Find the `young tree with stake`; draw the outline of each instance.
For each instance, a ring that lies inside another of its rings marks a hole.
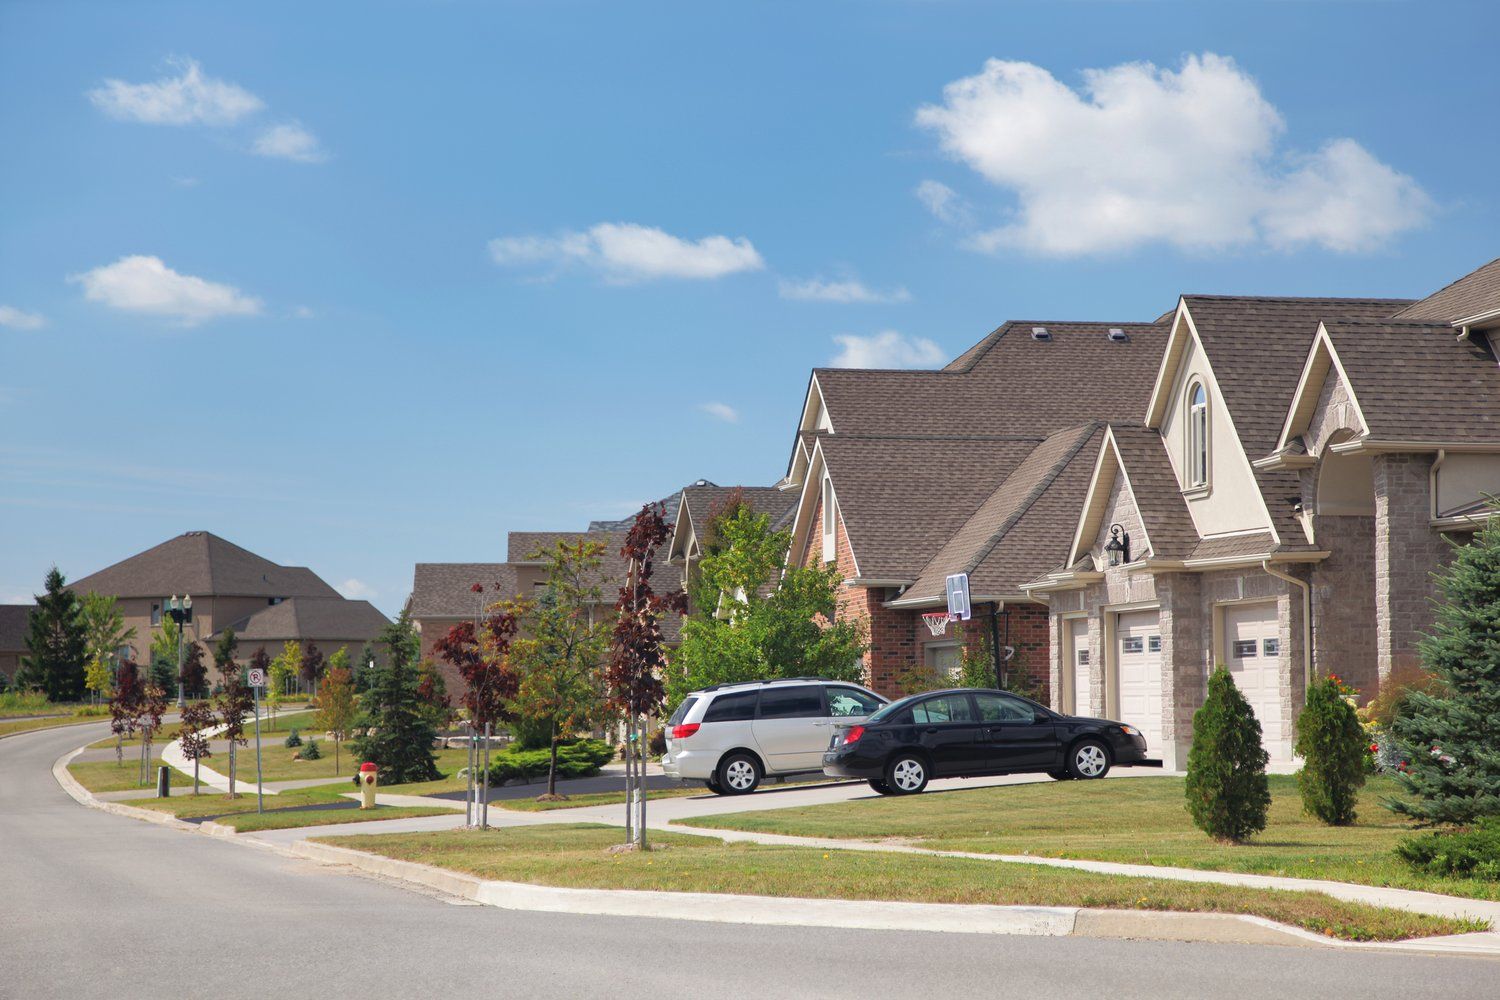
[[[180,679],[184,691],[198,697],[206,696],[207,688],[208,669],[203,659],[203,648],[201,643],[194,641],[187,644],[180,674]]]
[[[330,668],[316,700],[317,714],[314,722],[330,734],[335,744],[335,776],[340,774],[340,745],[347,738],[357,712],[357,704],[353,688],[352,674],[345,663],[339,662],[341,652],[347,662],[347,652],[342,649],[330,659]]]
[[[288,639],[284,644],[280,653],[270,662],[268,670],[267,703],[271,716],[271,730],[276,729],[276,715],[289,680],[300,675],[302,668],[303,654],[300,642]]]
[[[85,676],[86,687],[93,695],[96,702],[107,698],[114,666],[123,647],[136,637],[135,627],[126,627],[116,597],[90,592],[82,598],[79,615],[83,630],[88,663]]]
[[[235,659],[237,640],[232,629],[226,629],[214,652],[215,663],[221,678],[220,691],[215,703],[219,721],[224,727],[222,734],[229,742],[230,757],[229,770],[229,798],[236,798],[237,766],[237,747],[249,744],[244,734],[244,720],[247,713],[253,711],[253,693],[243,680],[240,668]]]
[[[134,735],[139,723],[141,713],[142,693],[138,667],[133,661],[127,660],[121,664],[117,672],[113,694],[110,700],[111,730],[117,737],[117,766],[123,766],[123,740]]]
[[[211,756],[210,741],[206,732],[216,724],[214,712],[206,702],[190,702],[182,711],[179,743],[183,756],[193,762],[193,796],[199,795],[200,783],[199,779],[200,761]]]

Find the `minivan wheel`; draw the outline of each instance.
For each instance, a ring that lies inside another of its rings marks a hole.
[[[1109,755],[1104,745],[1099,741],[1090,739],[1081,742],[1071,749],[1068,760],[1068,770],[1072,777],[1083,780],[1103,778],[1110,769]]]
[[[725,793],[723,787],[719,782],[716,776],[711,778],[705,779],[704,783],[707,789],[712,793],[721,795]]]
[[[885,783],[893,794],[903,795],[919,793],[925,789],[929,779],[929,768],[925,758],[912,754],[899,754],[891,760],[886,769]]]
[[[736,753],[726,756],[720,763],[716,778],[722,794],[733,795],[746,794],[754,791],[758,786],[762,777],[760,765],[751,755],[744,753]]]

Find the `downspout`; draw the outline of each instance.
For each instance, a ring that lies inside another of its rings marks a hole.
[[[1311,637],[1311,618],[1312,614],[1310,584],[1273,567],[1269,559],[1262,559],[1261,568],[1268,574],[1292,584],[1301,589],[1303,597],[1304,695],[1304,703],[1313,677]]]
[[[1446,456],[1446,449],[1439,448],[1429,473],[1430,493],[1430,517],[1435,520],[1439,515],[1438,474],[1444,463]]]

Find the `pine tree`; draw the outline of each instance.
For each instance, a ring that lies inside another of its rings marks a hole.
[[[1492,518],[1468,546],[1457,546],[1452,562],[1438,576],[1440,599],[1435,627],[1420,645],[1424,666],[1443,683],[1438,691],[1412,691],[1393,726],[1397,740],[1411,751],[1412,759],[1398,777],[1412,796],[1387,803],[1395,811],[1426,824],[1469,824],[1482,817],[1500,814],[1500,518]]]
[[[352,744],[358,757],[379,767],[382,780],[394,784],[440,778],[433,749],[437,733],[427,716],[426,708],[419,695],[416,662],[421,642],[404,608],[396,621],[381,632],[379,640],[389,647],[388,665],[374,671],[364,701],[367,711],[360,724],[365,733]]]
[[[1206,700],[1194,716],[1192,748],[1189,755],[1185,788],[1188,809],[1196,825],[1214,838],[1238,843],[1265,829],[1270,797],[1265,767],[1269,757],[1263,746],[1261,728],[1249,704],[1235,684],[1228,670],[1221,665],[1210,675]]]
[[[45,579],[44,594],[37,596],[35,608],[31,612],[26,643],[27,655],[22,658],[16,681],[17,688],[36,688],[42,690],[50,701],[57,703],[81,701],[85,692],[86,639],[79,600],[65,585],[65,579],[55,565]]]
[[[1304,764],[1297,774],[1304,810],[1326,824],[1340,826],[1352,824],[1355,820],[1358,792],[1365,782],[1364,752],[1365,736],[1353,706],[1346,698],[1337,678],[1326,677],[1316,680],[1308,691],[1306,706],[1298,718],[1296,752],[1304,758]]]

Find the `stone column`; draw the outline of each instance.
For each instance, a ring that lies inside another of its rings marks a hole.
[[[1421,633],[1433,620],[1431,600],[1436,592],[1432,574],[1447,561],[1447,546],[1440,534],[1430,527],[1430,486],[1431,454],[1376,454],[1373,459],[1375,502],[1375,608],[1379,677],[1383,683],[1394,670],[1419,665],[1417,645]]]
[[[1191,745],[1193,716],[1205,697],[1203,605],[1201,577],[1193,573],[1160,574],[1154,578],[1155,592],[1160,601],[1159,624],[1162,641],[1161,660],[1162,665],[1163,729],[1162,746],[1152,750],[1161,756],[1167,769],[1184,770]]]

